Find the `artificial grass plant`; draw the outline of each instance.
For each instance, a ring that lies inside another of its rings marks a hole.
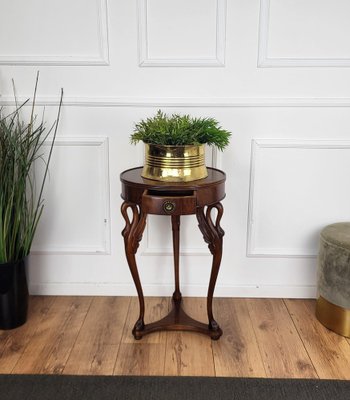
[[[154,117],[139,121],[135,126],[134,132],[131,136],[131,142],[135,144],[140,141],[150,144],[163,145],[195,145],[206,144],[214,146],[222,151],[229,143],[231,133],[221,128],[218,122],[213,118],[193,118],[188,115],[173,114],[169,116],[164,113],[159,109],[157,113]]]
[[[29,99],[21,105],[16,104],[15,110],[6,113],[4,107],[0,108],[0,263],[17,262],[29,254],[36,229],[44,207],[43,190],[48,173],[48,169],[57,132],[62,102],[63,90],[61,90],[61,94],[57,117],[51,127],[46,128],[43,115],[40,121],[35,113],[35,105],[39,74],[37,74],[30,116],[28,121],[22,120],[22,108],[28,103]],[[40,159],[45,163],[43,178],[38,182],[35,178],[33,168],[35,162]],[[43,149],[44,141],[53,133],[47,158],[44,160]]]

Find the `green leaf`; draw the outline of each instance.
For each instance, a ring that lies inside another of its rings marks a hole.
[[[216,147],[221,151],[228,145],[231,136],[230,132],[220,127],[218,122],[212,118],[193,118],[188,115],[172,114],[170,117],[160,110],[158,110],[155,116],[139,122],[135,124],[134,131],[131,137],[131,143],[135,144],[142,140],[145,143],[164,145],[196,145],[205,143]]]

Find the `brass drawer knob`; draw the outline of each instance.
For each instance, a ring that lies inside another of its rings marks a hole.
[[[165,201],[163,204],[163,208],[164,212],[168,213],[168,214],[172,213],[175,209],[175,203],[171,201]]]

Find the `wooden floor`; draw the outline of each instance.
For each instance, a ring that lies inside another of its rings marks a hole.
[[[154,333],[136,342],[131,335],[132,327],[137,318],[138,310],[137,299],[128,297],[31,297],[28,323],[13,331],[0,331],[0,373],[72,374],[135,375],[179,375],[216,376],[350,379],[350,341],[329,331],[317,322],[314,315],[315,302],[310,300],[250,299],[215,299],[215,316],[225,333],[219,341],[211,341],[208,337],[192,333],[182,332]],[[171,302],[166,298],[146,298],[147,322],[158,319],[168,312]],[[196,298],[184,299],[184,306],[188,313],[195,317],[205,321],[205,300]]]

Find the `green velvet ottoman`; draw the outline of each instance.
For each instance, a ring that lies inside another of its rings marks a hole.
[[[344,222],[326,226],[321,232],[320,237],[320,247],[318,261],[318,296],[316,310],[316,317],[323,325],[335,332],[346,337],[350,337],[350,222]]]

